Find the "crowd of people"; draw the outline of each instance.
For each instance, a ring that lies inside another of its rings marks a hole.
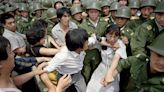
[[[0,0],[0,92],[164,92],[164,47],[163,43],[164,35],[164,0]]]

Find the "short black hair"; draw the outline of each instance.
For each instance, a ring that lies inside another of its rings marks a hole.
[[[66,43],[67,48],[71,51],[74,51],[78,49],[79,48],[83,48],[84,44],[88,39],[88,32],[87,34],[86,30],[82,29],[75,29],[68,31],[65,37]]]
[[[7,19],[13,18],[14,19],[15,19],[14,16],[8,13],[5,13],[1,15],[0,22],[1,24],[5,24]]]
[[[70,15],[71,15],[71,12],[69,8],[63,7],[59,9],[58,9],[56,13],[57,13],[57,18],[61,19],[64,14],[67,13]]]
[[[45,28],[39,27],[40,28],[36,27],[34,27],[30,28],[26,33],[26,35],[27,41],[30,43],[28,44],[34,45],[38,42],[43,38],[45,37]]]
[[[36,27],[41,28],[39,27],[47,28],[48,26],[48,22],[42,19],[41,19],[34,21],[34,23],[32,25],[32,27]]]
[[[110,33],[114,33],[116,36],[120,36],[120,30],[118,26],[119,25],[114,24],[111,24],[111,25],[107,27],[105,34]]]
[[[10,47],[11,49],[11,45],[8,39],[2,36],[0,36],[0,61],[5,60],[8,58],[7,48]]]

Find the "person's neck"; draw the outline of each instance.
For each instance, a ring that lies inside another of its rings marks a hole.
[[[94,20],[93,20],[89,18],[90,21],[94,23],[97,23],[98,19],[98,18]]]
[[[0,88],[10,88],[8,87],[12,88],[10,87],[14,88],[15,86],[13,83],[11,78],[10,75],[6,75],[2,74],[4,75],[0,75]]]
[[[69,27],[69,25],[64,25],[60,23],[60,26],[63,31],[68,31]]]

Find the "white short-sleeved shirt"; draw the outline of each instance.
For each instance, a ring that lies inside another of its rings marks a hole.
[[[66,46],[62,48],[61,49],[52,59],[44,69],[45,70],[49,72],[54,71],[55,69],[61,74],[73,74],[77,73],[82,70],[84,57],[85,57],[86,53],[83,51],[79,54],[73,51],[69,51],[67,47]]]
[[[66,32],[62,31],[62,27],[61,29],[60,24],[59,22],[57,25],[53,27],[51,31],[52,35],[52,36],[57,43],[57,44],[61,45],[65,45],[65,38]],[[74,22],[70,21],[69,24],[69,30],[75,29],[78,28],[76,24]]]
[[[17,32],[13,32],[8,30],[9,29],[5,29],[3,35],[5,37],[10,41],[12,50],[14,50],[18,48],[21,48],[26,46],[24,38],[25,38],[25,35],[21,34]]]

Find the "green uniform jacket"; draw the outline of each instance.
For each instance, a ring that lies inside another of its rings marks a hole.
[[[155,22],[155,20],[148,20],[148,21],[144,23],[136,29],[134,36],[131,40],[131,44],[132,54],[135,55],[140,54],[144,55],[149,54],[145,51],[147,51],[146,48],[147,45],[151,44],[154,39],[159,33],[157,25]]]
[[[87,18],[86,21],[82,21],[84,22],[80,25],[78,26],[81,28],[85,29],[88,33],[90,35],[94,33],[95,33],[101,36],[104,35],[105,31],[107,27],[107,23],[108,24],[103,18],[99,18],[99,20],[97,26],[98,27],[94,27],[92,23],[91,23]]]
[[[150,62],[148,58],[143,57],[139,57],[139,58],[136,56],[131,56],[126,59],[120,61],[117,67],[117,71],[120,72],[124,69],[129,68],[130,68],[130,72],[131,76],[130,79],[126,92],[164,92],[164,73],[161,73],[157,75],[153,75],[153,77],[148,76],[151,74],[148,71],[150,70],[149,66],[150,66],[149,62]]]
[[[133,30],[134,31],[135,31],[137,27],[147,21],[148,20],[142,17],[139,17],[139,19],[132,20],[131,19],[128,23],[129,28]]]

